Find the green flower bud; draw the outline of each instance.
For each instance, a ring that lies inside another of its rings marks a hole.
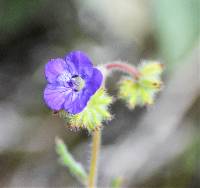
[[[134,109],[137,105],[143,106],[145,105],[149,105],[154,103],[155,94],[161,89],[162,83],[161,78],[161,74],[163,70],[163,65],[157,62],[149,61],[151,62],[144,62],[138,67],[139,75],[138,79],[134,79],[131,77],[124,77],[120,80],[119,84],[119,88],[118,97],[126,101],[127,104],[130,109]]]
[[[138,68],[139,71],[143,78],[145,77],[146,78],[151,78],[149,77],[155,78],[161,79],[159,78],[161,78],[161,74],[163,71],[163,66],[164,68],[163,64],[160,63],[155,61],[143,61],[139,67]]]
[[[98,129],[102,126],[102,122],[105,121],[113,119],[109,111],[108,110],[109,105],[112,103],[112,97],[109,96],[103,88],[100,88],[91,98],[88,103],[85,109],[81,112],[77,114],[73,115],[68,113],[64,111],[60,111],[59,113],[60,117],[64,118],[67,122],[69,125],[71,129],[75,129],[84,128],[88,130],[90,132],[94,130]]]

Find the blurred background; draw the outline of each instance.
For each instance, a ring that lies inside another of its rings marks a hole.
[[[110,123],[106,124],[103,130],[102,149],[99,173],[99,187],[108,187],[114,177],[123,177],[123,187],[152,188],[200,188],[200,56],[199,42],[200,26],[200,0],[84,0],[61,0],[57,1],[49,0],[0,0],[0,187],[80,187],[79,183],[69,174],[68,170],[60,165],[57,160],[54,140],[57,135],[63,139],[77,160],[81,161],[87,169],[89,165],[90,143],[91,138],[86,131],[72,132],[68,129],[63,120],[53,116],[44,104],[42,98],[45,81],[43,72],[45,63],[51,58],[61,57],[71,50],[83,50],[88,54],[96,65],[116,60],[127,61],[136,65],[143,59],[160,60],[165,66],[164,78],[165,86],[157,98],[155,105],[142,108],[138,107],[133,111],[128,110],[122,101],[117,101],[111,106],[111,110],[115,117]],[[116,96],[117,87],[116,83],[121,74],[117,73],[107,81],[108,92]]]

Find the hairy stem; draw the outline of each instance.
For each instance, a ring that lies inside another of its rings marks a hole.
[[[116,69],[116,70],[120,70],[129,74],[135,79],[138,79],[140,75],[139,71],[133,66],[126,63],[121,63],[115,62],[117,63],[113,62],[115,63],[109,63],[104,66],[109,70]]]
[[[101,130],[96,130],[93,132],[92,139],[92,146],[91,155],[90,170],[88,180],[88,188],[95,188],[96,186],[97,169],[98,163],[98,156],[100,151],[101,139]]]

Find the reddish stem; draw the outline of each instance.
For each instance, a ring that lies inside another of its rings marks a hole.
[[[108,70],[117,69],[127,73],[131,75],[131,77],[132,75],[134,79],[138,79],[140,75],[140,73],[135,67],[125,63],[108,63],[110,64],[106,64],[105,66]]]

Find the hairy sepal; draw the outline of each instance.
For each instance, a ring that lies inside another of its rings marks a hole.
[[[107,94],[104,88],[100,88],[91,98],[88,103],[85,109],[81,112],[77,114],[73,115],[68,113],[64,111],[60,111],[59,113],[60,117],[64,118],[67,122],[67,123],[72,130],[76,130],[81,128],[86,129],[90,132],[91,132],[98,129],[102,127],[102,123],[105,121],[108,121],[112,119],[112,116],[109,111],[109,107],[113,100],[112,97]]]

